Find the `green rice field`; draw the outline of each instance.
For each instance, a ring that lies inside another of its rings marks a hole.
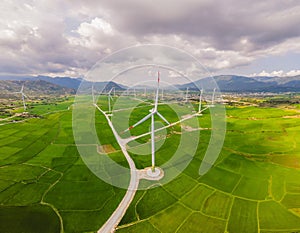
[[[200,128],[200,139],[195,156],[186,169],[172,181],[164,185],[157,183],[158,187],[145,190],[138,190],[124,217],[117,228],[116,232],[144,232],[181,233],[192,232],[215,233],[259,233],[284,233],[300,232],[300,116],[299,105],[288,108],[253,107],[226,107],[227,132],[223,148],[214,166],[203,176],[199,176],[199,168],[204,156],[211,135],[209,110],[204,111],[203,116],[197,118]],[[68,100],[49,107],[42,105],[36,105],[29,111],[40,116],[17,123],[2,124],[0,128],[0,232],[7,233],[63,233],[96,232],[115,210],[127,190],[114,187],[97,178],[86,166],[80,156],[74,141],[72,127],[72,102]],[[156,141],[160,146],[156,156],[158,165],[165,163],[173,156],[182,135],[188,132],[176,126],[165,131],[166,137],[157,137]],[[96,111],[97,133],[101,143],[114,152],[107,154],[120,164],[129,167],[103,115]],[[150,166],[150,154],[139,155],[139,151],[149,150],[149,135],[127,145],[137,168]],[[130,124],[134,123],[147,114],[151,108],[148,103],[139,103],[130,116]],[[178,117],[174,115],[170,106],[159,105],[160,112],[171,122],[177,121]],[[142,125],[135,128],[132,134],[137,135],[149,129],[150,119]],[[98,105],[107,111],[107,102],[105,97],[100,97]],[[123,125],[116,123],[116,128],[120,131]],[[187,121],[186,125],[192,127],[194,123]],[[126,107],[126,101],[119,105]],[[196,142],[190,139],[191,145]]]

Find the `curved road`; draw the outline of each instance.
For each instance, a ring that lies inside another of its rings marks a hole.
[[[126,211],[133,199],[138,188],[140,178],[139,177],[139,171],[137,170],[134,162],[128,153],[126,149],[126,145],[128,142],[147,135],[151,133],[150,132],[137,136],[126,139],[122,139],[117,132],[114,127],[108,115],[95,104],[94,105],[106,118],[118,143],[119,144],[124,155],[129,164],[131,177],[129,185],[126,193],[119,205],[110,217],[105,223],[96,233],[110,233],[114,232],[119,223],[125,214]],[[200,115],[199,114],[208,108],[206,108],[199,112],[200,113],[193,114],[188,117],[156,130],[155,131],[159,131],[163,129],[168,128],[184,121]]]
[[[132,201],[134,197],[139,184],[139,179],[138,172],[132,159],[129,155],[126,149],[126,144],[128,141],[121,138],[116,131],[108,115],[95,104],[94,105],[106,118],[112,130],[114,135],[120,146],[122,151],[126,158],[128,162],[130,169],[131,176],[129,185],[126,193],[122,200],[117,208],[106,222],[97,232],[100,233],[105,233],[114,232],[117,226],[121,220],[125,213],[128,207]]]

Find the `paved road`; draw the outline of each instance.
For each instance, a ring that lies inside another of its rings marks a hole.
[[[112,130],[115,137],[118,142],[123,153],[128,162],[130,169],[131,176],[129,185],[126,193],[119,205],[110,217],[106,222],[97,232],[100,233],[109,233],[114,232],[119,223],[125,214],[127,209],[132,201],[138,188],[139,182],[139,173],[135,166],[135,163],[129,155],[126,149],[126,145],[128,142],[144,136],[149,134],[149,132],[138,136],[126,139],[122,139],[117,132],[114,127],[108,115],[95,104],[94,105],[107,119],[108,123]],[[204,108],[200,113],[193,114],[188,117],[166,126],[156,130],[155,132],[175,125],[199,115],[203,111],[208,108]]]
[[[132,201],[134,197],[139,184],[139,179],[138,172],[132,159],[129,155],[126,149],[126,145],[127,141],[122,139],[118,134],[113,125],[107,114],[96,105],[95,106],[106,118],[112,130],[115,137],[119,144],[124,155],[128,162],[130,169],[131,176],[129,185],[126,193],[122,200],[117,208],[106,222],[98,231],[98,233],[105,233],[114,232],[119,223],[123,217],[127,209]]]

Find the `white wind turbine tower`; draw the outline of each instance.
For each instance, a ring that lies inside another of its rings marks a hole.
[[[95,100],[94,91],[94,85],[92,85],[92,96],[93,104],[95,104]]]
[[[216,88],[213,89],[212,99],[210,107],[214,107],[215,106],[214,103],[215,94]]]
[[[203,89],[200,90],[199,100],[199,104],[198,113],[202,112],[201,111],[202,105],[202,101]]]
[[[188,102],[188,96],[189,88],[187,86],[186,91],[185,102]]]
[[[26,110],[25,98],[26,98],[28,97],[24,94],[23,89],[24,91],[24,85],[22,85],[21,90],[18,92],[16,92],[14,93],[21,94],[23,105],[24,110]]]
[[[126,132],[137,126],[145,121],[151,117],[151,147],[152,163],[151,170],[153,175],[159,175],[159,173],[157,174],[155,173],[159,172],[159,170],[155,168],[155,141],[154,139],[155,135],[154,118],[156,113],[165,123],[169,125],[170,124],[158,111],[158,104],[159,90],[160,74],[158,70],[157,88],[156,91],[155,99],[154,108],[151,109],[149,114],[139,121],[124,131],[122,132]],[[150,176],[152,175],[150,174],[149,174]]]
[[[113,99],[111,95],[111,93],[114,87],[112,87],[108,93],[108,110],[110,114],[111,110],[111,102]]]

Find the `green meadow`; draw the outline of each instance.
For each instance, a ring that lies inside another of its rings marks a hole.
[[[291,108],[233,107],[226,107],[227,120],[227,130],[224,145],[219,157],[214,166],[201,177],[198,172],[211,136],[209,109],[196,119],[201,129],[198,133],[200,138],[195,156],[184,171],[172,181],[164,185],[156,182],[157,187],[137,191],[135,197],[118,227],[116,232],[203,232],[207,233],[228,232],[236,233],[259,232],[269,233],[284,232],[300,232],[300,136],[299,106],[295,105]],[[80,156],[74,141],[72,129],[72,103],[70,99],[50,106],[37,104],[30,109],[31,113],[41,116],[24,122],[0,125],[0,232],[20,233],[63,232],[69,233],[82,232],[96,232],[117,207],[126,190],[114,187],[97,178],[86,166]],[[158,165],[162,165],[172,157],[182,136],[191,133],[185,128],[175,126],[155,135],[158,148],[156,155]],[[111,158],[123,166],[128,166],[110,129],[104,116],[96,110],[96,126],[99,139]],[[150,135],[129,143],[128,149],[138,168],[150,167]],[[129,109],[114,113],[113,121],[118,132],[124,131],[127,122],[122,121],[122,114],[126,113],[130,116],[129,125],[133,124],[148,114],[151,107],[147,102],[137,102],[133,111]],[[159,110],[169,122],[174,122],[181,118],[174,113],[176,106],[159,105]],[[138,135],[149,131],[150,119],[132,130],[132,135]],[[107,111],[107,98],[103,96],[98,100],[98,105]],[[118,108],[128,108],[128,99],[124,98],[118,102]],[[196,127],[195,121],[187,121],[183,124],[187,127]],[[156,117],[157,127],[164,124]],[[189,142],[191,146],[196,142],[191,138]],[[126,132],[122,137],[130,136]],[[183,108],[182,115],[187,114]]]
[[[0,144],[1,148],[0,159],[0,232],[24,232],[28,233],[43,232],[92,232],[97,231],[115,209],[125,193],[125,190],[115,188],[99,179],[86,167],[77,150],[72,133],[72,113],[69,101],[48,107],[42,105],[29,109],[36,114],[42,112],[43,116],[18,123],[7,124],[1,126]],[[99,130],[106,129],[108,125],[98,124]]]
[[[239,232],[300,232],[300,154],[299,131],[300,121],[296,118],[300,115],[296,105],[293,109],[279,108],[263,108],[251,107],[227,107],[227,131],[223,149],[215,165],[203,177],[198,174],[199,167],[203,159],[210,137],[210,130],[201,130],[197,152],[192,161],[182,174],[168,184],[152,189],[138,191],[132,203],[118,228],[116,232]],[[168,160],[176,150],[176,146],[180,140],[180,135],[168,130],[167,137],[157,153],[157,163],[162,164]],[[150,154],[143,156],[132,153],[133,158],[139,168],[150,165]],[[210,126],[209,110],[203,116],[198,118],[200,127],[206,128]],[[132,115],[131,123],[137,122],[146,112],[137,107]],[[132,134],[139,134],[148,129],[151,121],[147,120],[144,127],[136,128]],[[159,108],[169,121],[176,121],[173,115],[168,114],[167,106]],[[145,141],[149,142],[149,136]],[[159,138],[156,143],[159,145]]]

